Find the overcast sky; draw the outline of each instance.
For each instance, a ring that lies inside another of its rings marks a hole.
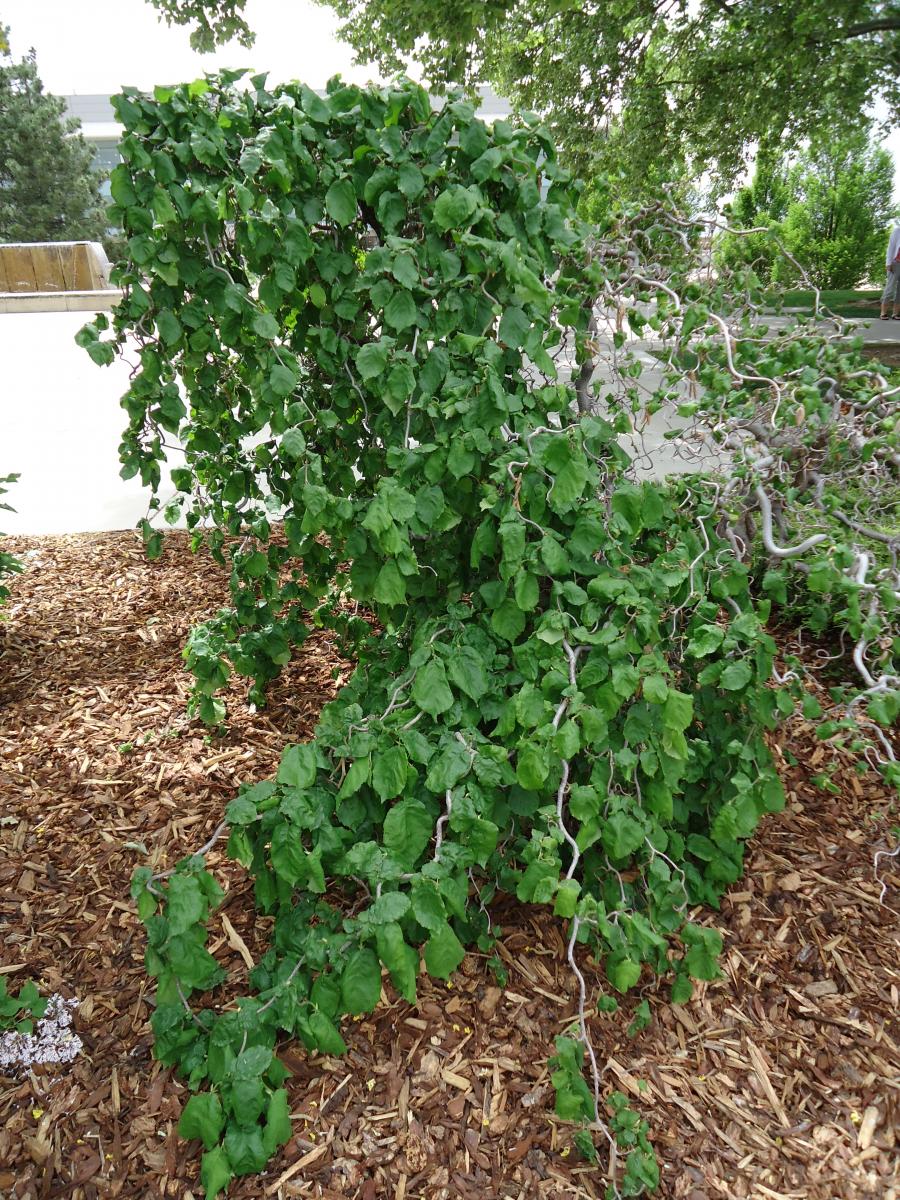
[[[190,49],[187,29],[167,26],[145,0],[0,0],[0,23],[10,26],[12,51],[19,56],[34,46],[41,76],[47,89],[57,94],[113,93],[126,84],[148,89],[157,84],[188,81],[216,68],[249,66],[257,71],[268,71],[273,81],[298,78],[315,87],[321,87],[336,73],[359,83],[378,77],[371,67],[354,67],[351,49],[337,38],[338,20],[332,9],[304,0],[247,0],[246,11],[249,24],[256,32],[256,44],[248,51],[235,43],[210,55],[198,55]],[[900,129],[894,129],[886,143],[895,158],[895,196],[900,198]]]
[[[41,76],[47,89],[58,94],[115,92],[124,84],[147,89],[157,84],[190,80],[220,67],[249,67],[270,72],[273,80],[300,78],[315,87],[322,87],[336,72],[361,83],[374,75],[370,68],[352,67],[352,50],[337,38],[338,18],[332,10],[307,0],[247,0],[246,15],[257,36],[254,48],[247,50],[235,43],[209,56],[192,52],[187,28],[168,26],[146,0],[0,0],[0,22],[9,26],[12,50],[19,55],[34,46]]]

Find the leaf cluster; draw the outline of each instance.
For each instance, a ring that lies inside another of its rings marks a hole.
[[[22,563],[8,552],[0,550],[0,604],[9,597],[9,589],[4,584],[4,577],[8,577],[22,570]],[[19,477],[16,473],[0,478],[0,497],[9,491],[3,484],[16,482]],[[11,506],[0,500],[0,509],[12,511]]]
[[[17,1033],[31,1034],[34,1029],[34,1022],[44,1016],[47,1008],[47,1000],[41,996],[38,988],[34,981],[27,981],[15,995],[8,990],[7,976],[0,974],[0,1030],[11,1030]]]

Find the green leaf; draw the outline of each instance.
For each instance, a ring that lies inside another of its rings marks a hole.
[[[567,512],[582,495],[588,478],[588,470],[586,462],[579,458],[572,456],[569,461],[557,472],[547,499],[555,512]]]
[[[301,430],[295,426],[285,431],[281,438],[281,448],[288,457],[296,460],[302,457],[306,449],[306,440]]]
[[[500,321],[498,336],[500,340],[513,349],[518,349],[523,346],[531,326],[531,321],[522,308],[512,306],[505,309]]]
[[[406,288],[411,290],[418,286],[420,281],[414,256],[409,252],[397,254],[391,266],[391,273],[396,280]]]
[[[111,172],[109,182],[112,199],[119,207],[126,208],[137,205],[138,199],[131,182],[128,172],[128,168],[124,163],[120,163]]]
[[[472,163],[470,168],[473,178],[481,182],[495,175],[503,159],[503,152],[500,147],[495,146],[487,149]]]
[[[161,187],[157,186],[154,190],[151,204],[156,220],[163,225],[174,224],[178,222],[178,214],[168,193]]]
[[[379,957],[389,972],[392,982],[402,997],[412,1004],[416,1003],[416,980],[419,958],[417,952],[405,942],[401,927],[392,921],[376,930],[376,943]]]
[[[556,539],[548,534],[542,538],[540,551],[542,560],[550,575],[558,578],[567,574],[570,570],[570,563],[567,553]]]
[[[473,756],[465,745],[454,739],[443,746],[439,753],[430,760],[429,769],[426,778],[426,785],[431,791],[440,794],[451,788],[471,771]]]
[[[267,312],[255,311],[251,324],[254,331],[262,338],[270,341],[279,337],[281,333],[281,327],[278,322],[272,314]]]
[[[431,658],[417,673],[412,689],[412,697],[419,708],[435,718],[450,708],[453,703],[453,694],[448,684],[444,666],[437,660]]]
[[[376,925],[384,925],[398,921],[405,916],[410,907],[410,901],[408,895],[402,892],[383,892],[366,911],[370,923]]]
[[[748,662],[742,660],[730,663],[725,668],[719,679],[719,685],[726,690],[737,691],[743,689],[750,681],[752,677],[752,668]]]
[[[538,790],[545,782],[550,772],[545,749],[535,743],[527,742],[521,745],[517,753],[516,778],[520,785],[527,790]]]
[[[274,394],[279,398],[283,398],[291,394],[297,386],[297,375],[288,367],[279,363],[272,369],[269,379],[270,386]]]
[[[554,906],[554,914],[566,918],[574,917],[580,891],[580,884],[575,880],[565,880],[560,885],[556,895]]]
[[[361,786],[369,781],[371,768],[371,761],[368,756],[354,760],[346,774],[339,790],[337,797],[338,801],[344,800],[355,794]]]
[[[488,692],[490,684],[485,670],[482,657],[469,646],[463,646],[456,649],[448,663],[448,671],[450,679],[457,687],[473,700],[477,702]]]
[[[391,411],[396,414],[403,406],[415,387],[415,376],[409,364],[405,362],[398,362],[391,367],[386,380],[386,398]]]
[[[376,578],[372,596],[377,602],[391,606],[404,603],[406,599],[406,582],[399,569],[396,560],[390,559],[383,565]]]
[[[234,1174],[229,1164],[229,1160],[224,1147],[219,1146],[214,1149],[207,1150],[201,1158],[200,1178],[206,1197],[210,1200],[228,1187]]]
[[[266,1120],[263,1136],[265,1148],[270,1157],[277,1148],[287,1143],[291,1139],[292,1131],[287,1093],[286,1089],[280,1088],[272,1092],[269,1099],[266,1115]]]
[[[693,700],[691,696],[679,692],[670,687],[663,708],[662,720],[665,727],[670,730],[681,732],[690,725],[693,714]]]
[[[522,633],[526,624],[526,617],[513,598],[507,598],[491,615],[491,627],[498,636],[509,642],[514,642]]]
[[[363,948],[350,954],[343,969],[341,981],[342,1003],[345,1010],[353,1016],[374,1011],[379,1001],[381,992],[381,972],[378,958],[371,949]]]
[[[426,930],[440,930],[446,922],[447,916],[444,903],[436,884],[431,880],[419,876],[413,880],[411,890],[411,904],[414,917]]]
[[[425,945],[424,958],[427,971],[433,977],[446,980],[460,964],[465,955],[465,950],[448,922],[444,922],[441,926],[434,930]]]
[[[653,703],[662,703],[666,700],[668,693],[668,686],[665,676],[658,674],[645,676],[642,687],[643,696],[649,701]]]
[[[386,367],[389,350],[389,345],[383,342],[371,342],[362,346],[356,353],[356,364],[358,372],[363,380],[370,380],[383,373]]]
[[[275,828],[272,834],[270,853],[271,862],[276,874],[293,886],[306,879],[308,871],[306,852],[302,844],[301,831],[294,825],[287,821],[281,821]]]
[[[208,904],[199,882],[194,875],[175,874],[171,878],[168,885],[166,914],[171,934],[182,934],[191,927],[204,921],[208,910]]]
[[[447,468],[456,479],[460,479],[469,474],[474,468],[476,464],[476,457],[461,439],[455,439],[452,445],[447,458]]]
[[[397,796],[404,790],[409,766],[407,754],[402,746],[394,746],[385,751],[374,755],[372,775],[373,786],[381,799],[387,801]]]
[[[385,308],[384,315],[386,321],[393,329],[402,330],[411,326],[417,322],[418,310],[414,298],[408,290],[401,290],[396,292]]]
[[[435,224],[442,230],[457,229],[469,224],[469,220],[474,213],[477,206],[476,200],[469,190],[461,186],[451,186],[441,193],[435,202],[433,213]]]
[[[674,979],[671,990],[671,1000],[674,1005],[681,1005],[686,1003],[692,998],[694,987],[690,976],[684,973],[678,973]]]
[[[425,186],[425,180],[421,171],[412,162],[407,162],[400,165],[397,177],[397,185],[400,192],[408,199],[414,199],[420,195]]]
[[[608,955],[606,967],[608,980],[619,993],[624,993],[637,983],[641,973],[641,965],[620,953]]]
[[[400,861],[411,867],[420,856],[430,842],[434,828],[434,822],[428,811],[420,801],[413,799],[404,799],[391,808],[384,820],[383,833],[384,844]]]
[[[215,1092],[210,1091],[192,1095],[182,1111],[178,1126],[178,1134],[187,1141],[198,1137],[202,1142],[208,1151],[217,1143],[225,1122],[222,1106],[218,1096]]]
[[[602,837],[603,843],[611,857],[615,859],[626,859],[643,844],[645,835],[643,827],[640,823],[621,811],[610,815],[604,825]]]
[[[718,959],[722,949],[722,938],[717,930],[701,926],[685,925],[681,932],[681,938],[689,947],[684,959],[684,965],[692,978],[708,981],[718,978],[721,974],[718,964]]]
[[[310,1031],[320,1052],[329,1055],[338,1056],[346,1052],[346,1045],[334,1023],[322,1011],[315,1009],[309,1018]]]
[[[235,1079],[249,1079],[262,1074],[272,1062],[273,1054],[271,1047],[258,1045],[248,1047],[239,1054],[235,1062],[232,1073]]]
[[[301,789],[313,786],[317,777],[317,751],[314,743],[306,743],[287,747],[283,752],[277,775],[277,781],[287,786]]]
[[[180,340],[183,331],[181,323],[171,310],[163,309],[156,315],[156,324],[163,341],[168,345],[174,345]]]
[[[537,607],[539,599],[539,587],[537,578],[527,570],[520,570],[515,577],[514,590],[515,602],[519,609],[526,612],[531,611]]]
[[[722,644],[725,634],[723,629],[715,625],[705,624],[694,631],[688,643],[687,650],[694,657],[702,657],[714,653]]]
[[[268,1158],[262,1136],[262,1131],[257,1125],[246,1129],[230,1123],[225,1134],[224,1144],[228,1160],[236,1176],[253,1174],[262,1170]]]
[[[331,184],[326,193],[325,200],[325,206],[329,215],[341,226],[349,226],[357,216],[357,198],[352,182],[348,179],[341,179]]]

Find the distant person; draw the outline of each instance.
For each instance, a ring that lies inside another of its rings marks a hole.
[[[881,311],[880,316],[882,320],[892,319],[889,313],[889,305],[893,302],[893,319],[900,320],[900,224],[896,224],[891,232],[886,256],[887,280],[881,298]]]

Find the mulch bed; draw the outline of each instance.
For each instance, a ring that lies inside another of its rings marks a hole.
[[[284,744],[309,736],[320,708],[348,673],[324,635],[313,636],[272,688],[269,708],[251,714],[232,690],[227,734],[212,737],[183,712],[189,682],[178,657],[189,628],[226,601],[222,574],[175,533],[161,562],[147,563],[133,533],[7,539],[26,562],[0,636],[0,966],[13,986],[29,978],[81,1000],[76,1023],[86,1050],[72,1065],[0,1081],[0,1198],[197,1197],[198,1145],[181,1143],[174,1130],[186,1090],[151,1058],[151,989],[142,968],[143,936],[127,895],[131,871],[147,859],[167,865],[204,842],[240,781],[270,777]],[[724,976],[680,1009],[669,1005],[666,987],[649,980],[616,1014],[591,1018],[592,1034],[608,1085],[624,1091],[647,1118],[663,1170],[662,1196],[690,1200],[898,1200],[900,1191],[896,1135],[900,1094],[898,923],[900,876],[882,872],[889,886],[883,905],[872,861],[891,824],[891,795],[872,771],[860,777],[847,759],[798,720],[779,735],[778,755],[790,797],[787,813],[767,821],[749,850],[747,874],[709,918],[725,935]],[[506,903],[496,906],[509,985],[499,989],[483,955],[469,955],[450,984],[423,979],[415,1009],[386,991],[372,1016],[346,1023],[347,1057],[311,1060],[302,1050],[285,1049],[295,1135],[265,1175],[235,1184],[232,1197],[343,1197],[367,1200],[602,1197],[603,1176],[576,1155],[568,1127],[556,1120],[546,1060],[576,1008],[559,922],[544,912]],[[212,855],[229,895],[213,926],[213,947],[236,984],[266,943],[241,872]],[[628,1038],[629,1013],[645,997],[654,1017],[647,1030]],[[602,972],[584,964],[594,999],[602,986]]]

